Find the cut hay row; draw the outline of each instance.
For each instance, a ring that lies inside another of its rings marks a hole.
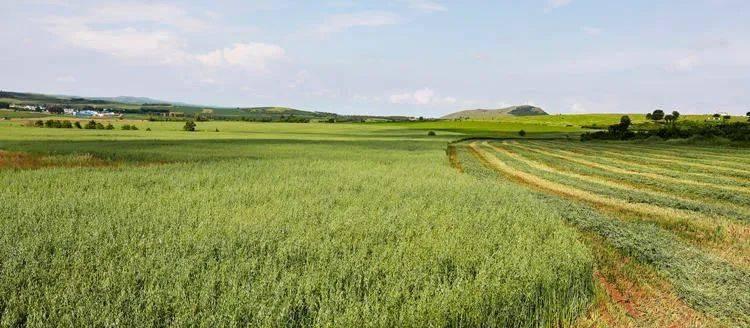
[[[626,216],[622,219],[653,222],[690,240],[696,245],[729,262],[742,267],[750,267],[750,226],[737,221],[741,216],[743,220],[749,220],[748,212],[742,213],[710,204],[703,204],[666,193],[652,192],[639,190],[632,186],[621,184],[611,180],[572,173],[555,168],[523,157],[509,150],[489,144],[485,144],[502,157],[505,164],[514,168],[547,180],[601,196],[619,200],[633,204],[643,203],[661,207],[700,213],[691,219],[655,217],[648,215],[637,215],[631,218]],[[523,168],[513,162],[521,163],[529,167]],[[601,208],[610,211],[619,211],[619,209]]]
[[[479,159],[511,178],[537,188],[543,190],[574,199],[587,202],[614,209],[623,210],[642,215],[654,215],[670,220],[683,219],[699,220],[703,217],[697,213],[689,211],[661,207],[643,203],[629,203],[625,201],[600,196],[596,194],[573,188],[563,184],[556,183],[516,169],[508,165],[480,147],[475,143],[471,143],[469,147]]]
[[[662,156],[666,158],[689,160],[710,165],[712,163],[724,165],[728,167],[743,169],[745,165],[750,164],[750,153],[743,149],[731,148],[720,148],[717,153],[711,152],[702,152],[690,147],[675,147],[671,145],[653,145],[631,144],[624,145],[617,143],[586,143],[585,146],[592,149],[613,150],[650,155]],[[571,143],[551,141],[553,143],[559,145],[568,145]],[[668,149],[664,148],[671,147]]]
[[[697,159],[690,159],[689,161],[684,158],[650,153],[636,152],[631,149],[615,151],[611,149],[591,147],[587,143],[584,147],[571,145],[567,145],[555,143],[555,145],[560,145],[568,149],[575,149],[602,154],[607,154],[619,158],[628,158],[640,162],[639,165],[647,167],[659,167],[664,168],[658,163],[666,163],[701,170],[701,172],[710,172],[714,174],[698,173],[683,170],[674,172],[685,173],[698,176],[711,176],[716,177],[716,172],[723,172],[742,179],[745,182],[750,181],[750,170],[738,167],[736,167],[737,163],[731,163],[723,161],[704,161]]]
[[[607,279],[600,279],[598,293],[604,293],[610,301],[596,303],[587,318],[583,318],[578,322],[583,326],[595,326],[603,322],[612,326],[673,326],[684,327],[699,326],[746,326],[750,324],[750,272],[747,267],[734,265],[718,256],[715,251],[697,247],[675,237],[674,232],[647,222],[623,220],[631,211],[608,207],[614,204],[595,192],[580,193],[566,184],[553,182],[530,173],[530,169],[519,170],[512,158],[506,163],[493,155],[486,146],[473,143],[466,146],[477,160],[465,163],[480,162],[496,171],[502,176],[554,196],[542,196],[572,224],[585,233],[594,233],[620,253],[656,269],[659,276],[667,278],[670,284],[665,285],[648,283],[648,267],[633,266],[623,269],[601,271],[612,266],[611,260],[602,261],[599,248],[593,251],[597,254],[598,272]],[[609,211],[594,211],[581,203],[591,204],[600,209],[609,208]],[[670,297],[671,284],[678,297]],[[622,259],[616,263],[629,264],[628,258]],[[634,280],[619,278],[624,273]],[[532,152],[520,153],[524,155],[539,154]],[[700,313],[707,313],[710,318],[704,318]],[[606,201],[605,205],[598,205],[597,201]],[[722,322],[716,322],[711,318],[717,318]],[[690,308],[681,304],[683,300]],[[466,172],[474,174],[473,169]],[[619,206],[623,203],[613,202]]]
[[[666,277],[674,288],[680,299],[695,309],[721,320],[718,326],[734,327],[750,327],[750,269],[736,267],[674,237],[673,233],[648,223],[623,221],[581,205],[556,197],[547,197],[547,202],[557,208],[567,220],[585,233],[591,232],[599,236],[622,254],[629,256],[641,263],[647,264],[657,270],[660,276]],[[648,270],[631,272],[633,277],[648,276]],[[676,325],[678,327],[692,326],[690,323]],[[664,309],[663,314],[671,313],[669,309]],[[601,256],[597,256],[597,262],[601,263]],[[706,326],[717,326],[707,322]],[[665,286],[653,286],[660,289]],[[637,271],[642,268],[632,268]]]
[[[590,184],[594,184],[614,189],[624,195],[635,193],[639,193],[657,200],[670,200],[686,205],[691,208],[683,208],[690,209],[709,205],[709,209],[707,215],[718,212],[725,216],[730,217],[742,216],[747,218],[750,222],[750,209],[737,206],[731,203],[723,202],[716,206],[711,206],[702,201],[691,198],[682,197],[675,194],[657,190],[647,189],[624,181],[588,174],[580,174],[570,170],[563,169],[550,165],[525,157],[529,153],[519,153],[507,147],[508,143],[503,141],[504,147],[499,147],[489,143],[485,143],[494,150],[536,169],[569,178],[580,180]]]
[[[667,182],[637,175],[627,175],[619,174],[598,168],[594,168],[569,161],[563,158],[549,156],[518,147],[517,143],[511,142],[506,145],[514,150],[519,152],[528,158],[564,170],[575,172],[581,174],[600,177],[613,180],[645,190],[660,192],[665,192],[696,201],[742,212],[750,211],[750,197],[744,194],[731,191],[711,189]]]
[[[642,155],[635,155],[601,149],[593,149],[582,146],[570,145],[559,145],[567,151],[571,151],[580,155],[580,157],[591,159],[600,162],[612,163],[633,169],[637,168],[639,172],[646,172],[667,175],[675,178],[684,177],[691,177],[695,178],[699,181],[716,184],[718,181],[722,184],[729,184],[741,187],[750,188],[750,175],[746,175],[732,170],[728,170],[729,176],[717,175],[717,171],[712,171],[704,168],[699,172],[694,172],[694,169],[682,167],[680,170],[678,166],[691,166],[681,162],[675,161],[677,165],[667,166],[651,161],[650,157]],[[540,145],[537,143],[529,143],[533,145]]]
[[[704,188],[667,182],[637,175],[624,175],[611,172],[597,168],[593,168],[556,157],[548,156],[519,148],[512,148],[523,153],[527,157],[561,169],[568,170],[582,174],[602,177],[614,180],[648,190],[666,192],[699,201],[732,208],[739,207],[745,209],[750,210],[750,197],[744,194],[731,191]]]
[[[583,159],[578,158],[580,155],[573,152],[561,150],[555,150],[548,147],[538,146],[540,147],[532,147],[519,144],[515,144],[519,147],[542,154],[559,158],[569,161],[618,174],[633,175],[641,176],[670,183],[683,184],[688,184],[696,186],[736,192],[740,192],[746,194],[750,194],[750,188],[746,188],[702,182],[691,180],[675,178],[651,173],[634,171]]]

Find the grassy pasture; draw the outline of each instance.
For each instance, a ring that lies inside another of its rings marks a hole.
[[[569,325],[588,308],[594,293],[592,255],[553,207],[539,206],[531,192],[520,192],[513,186],[458,173],[446,160],[444,150],[450,134],[427,137],[424,131],[363,124],[325,124],[199,123],[199,133],[182,132],[180,123],[135,122],[139,131],[30,128],[13,121],[0,123],[0,157],[16,151],[56,164],[24,169],[0,167],[0,315],[0,326],[88,326],[236,325],[241,326],[510,326],[529,327]],[[82,156],[103,161],[105,165],[64,165]]]
[[[512,118],[501,121],[454,121],[345,124],[307,123],[198,122],[198,132],[182,132],[183,122],[151,122],[140,120],[96,120],[116,127],[115,131],[23,127],[24,117],[0,122],[0,291],[0,326],[93,325],[385,326],[516,326],[520,327],[601,326],[750,326],[750,168],[750,150],[742,148],[681,145],[671,143],[575,142],[584,125],[616,123],[620,115],[567,115]],[[456,139],[479,136],[510,137],[506,140],[476,140],[445,146]],[[138,126],[138,131],[119,130],[124,123]],[[516,133],[523,128],[529,134],[523,139]]]

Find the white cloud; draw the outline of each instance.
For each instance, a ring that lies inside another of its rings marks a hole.
[[[201,54],[186,50],[186,43],[180,36],[180,32],[192,32],[207,27],[204,22],[189,15],[179,7],[168,4],[130,3],[126,4],[109,4],[97,6],[79,16],[59,16],[49,17],[44,20],[50,31],[55,34],[63,41],[73,46],[98,52],[117,58],[141,64],[159,64],[178,65],[195,64],[216,67],[225,67],[232,66],[255,70],[264,70],[269,62],[284,57],[284,49],[277,45],[261,43],[236,43],[231,46]]]
[[[399,21],[399,17],[393,13],[377,11],[367,11],[369,12],[364,12],[344,14],[330,16],[326,21],[318,26],[317,31],[319,34],[323,36],[346,30],[347,29],[355,27],[374,27],[397,24]]]
[[[170,4],[158,3],[110,3],[97,6],[91,9],[88,14],[81,18],[85,23],[94,24],[100,23],[103,24],[122,23],[149,22],[158,24],[172,26],[184,30],[192,31],[204,29],[209,25],[202,20],[192,16],[178,6]]]
[[[410,8],[429,13],[434,12],[442,11],[446,11],[448,9],[443,5],[434,1],[428,0],[405,0]]]
[[[588,26],[584,26],[583,28],[582,26],[582,31],[586,34],[592,36],[597,36],[602,34],[602,29],[596,27]]]
[[[269,62],[282,58],[285,54],[284,49],[276,45],[261,43],[236,43],[230,47],[220,49],[201,55],[194,57],[201,63],[208,66],[218,67],[225,66],[235,66],[253,70],[264,70]]]
[[[187,56],[182,49],[182,42],[171,33],[167,31],[145,31],[129,27],[114,29],[96,29],[86,24],[63,18],[56,18],[48,20],[52,32],[58,35],[61,39],[74,46],[99,52],[123,59],[137,59],[160,63],[174,63],[183,62]]]
[[[566,6],[573,2],[571,1],[573,0],[547,0],[546,10],[551,10]]]
[[[583,105],[579,103],[573,103],[570,107],[569,112],[577,114],[588,113],[588,112],[587,108]]]
[[[452,104],[457,102],[456,98],[452,97],[439,97],[431,88],[424,88],[410,93],[403,93],[391,95],[389,98],[390,102],[396,104],[428,105]]]
[[[699,63],[699,59],[697,55],[691,54],[677,60],[673,62],[671,68],[678,71],[689,71],[696,67]]]

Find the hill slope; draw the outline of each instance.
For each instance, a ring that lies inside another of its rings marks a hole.
[[[503,116],[527,116],[548,115],[542,108],[529,105],[521,105],[498,109],[481,109],[465,110],[449,114],[442,117],[444,119],[455,119],[459,118],[480,119],[490,119]]]
[[[343,122],[384,121],[408,121],[410,117],[402,116],[343,115],[334,113],[303,110],[293,108],[273,106],[263,107],[234,107],[206,106],[159,100],[153,98],[124,96],[116,97],[83,97],[63,95],[51,95],[34,93],[16,92],[0,90],[0,108],[7,107],[11,105],[55,106],[79,109],[109,110],[124,114],[128,117],[138,117],[143,118],[152,112],[179,112],[189,117],[210,111],[212,119],[267,121],[292,121],[296,122],[311,120]]]

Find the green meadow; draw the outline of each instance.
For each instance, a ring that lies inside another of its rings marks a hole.
[[[567,115],[514,118],[498,121],[443,121],[339,124],[313,123],[198,122],[198,132],[182,131],[185,122],[111,121],[115,130],[64,129],[27,127],[23,118],[0,121],[0,326],[260,326],[391,327],[395,326],[496,327],[744,326],[750,324],[750,249],[748,245],[750,210],[750,174],[747,149],[730,146],[691,146],[666,143],[578,142],[577,137],[590,124],[616,124],[620,115]],[[504,139],[456,141],[470,137],[508,137]],[[122,124],[135,125],[139,130],[120,130]]]

